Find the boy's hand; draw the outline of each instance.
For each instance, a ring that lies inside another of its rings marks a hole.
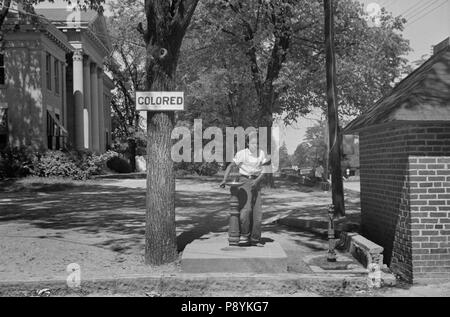
[[[251,182],[251,189],[254,190],[259,186],[259,182],[255,180]]]

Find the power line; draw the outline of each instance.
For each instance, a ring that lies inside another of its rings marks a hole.
[[[432,12],[446,4],[448,0],[443,0],[445,1],[436,7],[428,11],[423,15],[413,21],[412,21],[406,26],[410,26],[414,24],[425,17],[426,16],[430,14]]]
[[[422,3],[420,6],[413,10],[409,13],[405,15],[405,17],[408,21],[409,20],[416,16],[421,14],[422,13],[430,6],[434,4],[440,0],[433,0],[431,1],[426,3]]]
[[[435,7],[433,8],[431,8],[432,6],[431,5],[426,7],[420,14],[413,16],[417,18],[413,19],[412,20],[412,16],[406,25],[409,25],[413,24],[428,15],[435,10],[441,7],[445,4],[446,4],[448,0],[444,0],[441,4],[439,4],[436,1],[432,4],[437,4],[439,5]],[[426,11],[424,10],[429,9],[430,7],[431,9],[431,10]]]
[[[405,16],[413,11],[414,11],[419,7],[423,5],[424,5],[424,3],[423,2],[419,0],[418,2],[414,4],[410,7],[401,13],[400,14],[401,16]],[[425,4],[426,5],[426,2]]]
[[[408,19],[413,15],[414,15],[419,12],[422,12],[422,10],[430,5],[430,2],[424,2],[420,1],[414,5],[407,10],[400,14],[401,15]],[[433,2],[437,0],[432,0]]]
[[[433,0],[432,2],[424,6],[419,9],[413,14],[412,14],[408,17],[406,17],[407,20],[411,20],[416,17],[421,15],[426,10],[436,4],[442,0]],[[445,1],[447,0],[443,0]]]

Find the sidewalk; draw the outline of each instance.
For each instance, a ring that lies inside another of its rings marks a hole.
[[[344,188],[351,191],[355,192],[360,193],[361,189],[360,188],[360,182],[358,181],[356,182],[344,182]]]
[[[328,215],[328,207],[331,203],[331,192],[323,192],[318,190],[311,193],[300,193],[297,195],[301,196],[302,203],[297,204],[291,209],[289,213],[283,215],[277,220],[279,224],[298,229],[311,232],[326,237],[328,233],[329,216]],[[342,230],[349,231],[358,231],[360,222],[360,205],[359,182],[344,182],[345,194],[345,217],[335,219],[335,225],[338,232]]]

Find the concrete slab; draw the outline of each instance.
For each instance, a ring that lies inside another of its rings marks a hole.
[[[337,253],[336,258],[336,262],[330,263],[326,261],[326,255],[314,255],[305,257],[304,260],[309,266],[312,271],[317,274],[358,274],[363,275],[367,277],[368,271],[352,257],[343,254]]]
[[[181,259],[181,268],[183,272],[190,273],[255,273],[259,274],[266,273],[283,273],[287,272],[287,256],[280,244],[274,241],[266,242],[263,246],[241,247],[230,247],[228,243],[228,235],[222,234],[223,235],[208,237],[197,240],[186,246]]]

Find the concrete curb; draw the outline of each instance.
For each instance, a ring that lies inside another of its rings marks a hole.
[[[235,292],[268,291],[283,294],[305,291],[321,294],[367,289],[366,275],[358,274],[292,274],[288,273],[278,274],[210,274],[187,274],[151,276],[139,276],[119,277],[115,279],[100,279],[82,280],[80,290],[73,290],[68,288],[65,281],[58,280],[50,281],[20,281],[0,282],[0,296],[20,294],[28,292],[36,294],[37,290],[46,288],[51,290],[52,295],[69,294],[73,292],[80,292],[84,294],[103,292],[110,294],[119,293],[126,293],[139,291],[143,294],[147,292],[155,292],[164,296],[180,296],[184,294],[192,296],[202,296],[208,293],[218,292],[226,290]]]

